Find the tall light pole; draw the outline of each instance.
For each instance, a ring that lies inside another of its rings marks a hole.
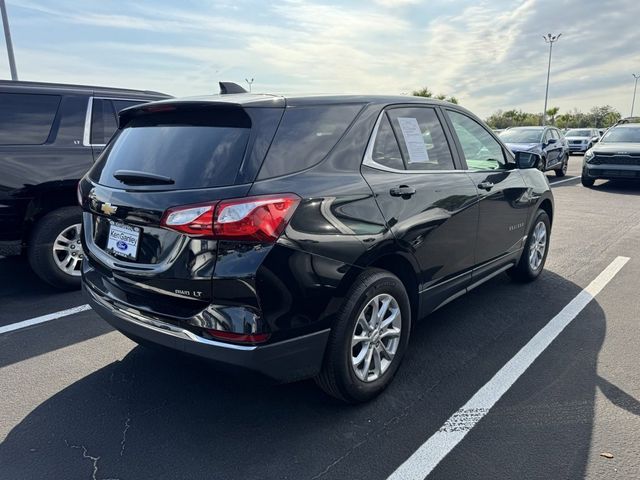
[[[10,32],[5,0],[0,0],[0,12],[2,16],[2,20],[7,50],[11,74],[11,79],[16,82],[18,79],[12,42]]]
[[[549,54],[548,67],[546,87],[544,108],[542,116],[542,125],[544,126],[546,123],[547,109],[548,95],[550,75],[551,60],[552,54],[552,48],[554,43],[561,37],[562,33],[553,36],[550,32],[547,36],[543,36],[544,41],[549,44]]]
[[[245,78],[245,82],[248,84],[249,88],[249,92],[251,92],[252,88],[252,85],[254,81],[254,78],[251,78],[250,80],[247,78]]]
[[[636,73],[632,74],[635,79],[635,81],[633,97],[630,116],[633,117],[634,107],[635,102],[638,79],[640,78],[640,74],[634,74]]]

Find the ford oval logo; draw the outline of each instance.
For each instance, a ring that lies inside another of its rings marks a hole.
[[[128,247],[127,243],[123,241],[118,241],[116,245],[117,245],[117,248],[121,250],[126,251]]]

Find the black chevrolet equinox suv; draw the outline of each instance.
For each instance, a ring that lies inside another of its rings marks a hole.
[[[42,279],[59,288],[80,288],[80,265],[83,255],[80,242],[81,211],[76,202],[77,183],[90,167],[117,128],[117,111],[144,102],[170,97],[156,92],[112,88],[15,81],[0,81],[0,255],[26,254],[33,269]]]
[[[154,344],[200,356],[234,370],[251,370],[281,382],[313,377],[327,393],[348,402],[367,401],[388,386],[401,362],[415,321],[503,271],[520,281],[531,281],[541,273],[547,255],[554,203],[546,177],[534,167],[540,159],[530,152],[513,155],[483,123],[465,109],[445,102],[411,97],[361,96],[282,96],[247,94],[231,94],[155,102],[121,111],[119,129],[78,188],[83,211],[83,239],[86,255],[82,269],[83,285],[93,309],[124,334],[140,344]]]

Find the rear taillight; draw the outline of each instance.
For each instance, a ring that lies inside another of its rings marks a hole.
[[[284,230],[300,200],[298,196],[291,194],[283,194],[242,198],[240,199],[223,200],[217,203],[181,206],[168,209],[161,220],[161,226],[189,235],[225,240],[268,242],[275,242]]]
[[[288,194],[284,195],[254,197],[232,200],[224,200],[217,204],[213,227],[214,237],[222,239],[268,242],[276,241],[285,228],[300,200],[297,196]]]
[[[212,204],[195,205],[171,208],[165,211],[160,225],[185,234],[200,236],[211,236],[213,221],[213,215],[216,203]]]

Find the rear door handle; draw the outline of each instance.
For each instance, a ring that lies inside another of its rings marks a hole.
[[[390,195],[395,197],[399,197],[408,198],[415,194],[416,192],[415,188],[405,185],[401,185],[390,189]]]
[[[482,182],[477,185],[478,188],[483,190],[490,191],[495,185],[494,183],[487,181],[483,182]]]

